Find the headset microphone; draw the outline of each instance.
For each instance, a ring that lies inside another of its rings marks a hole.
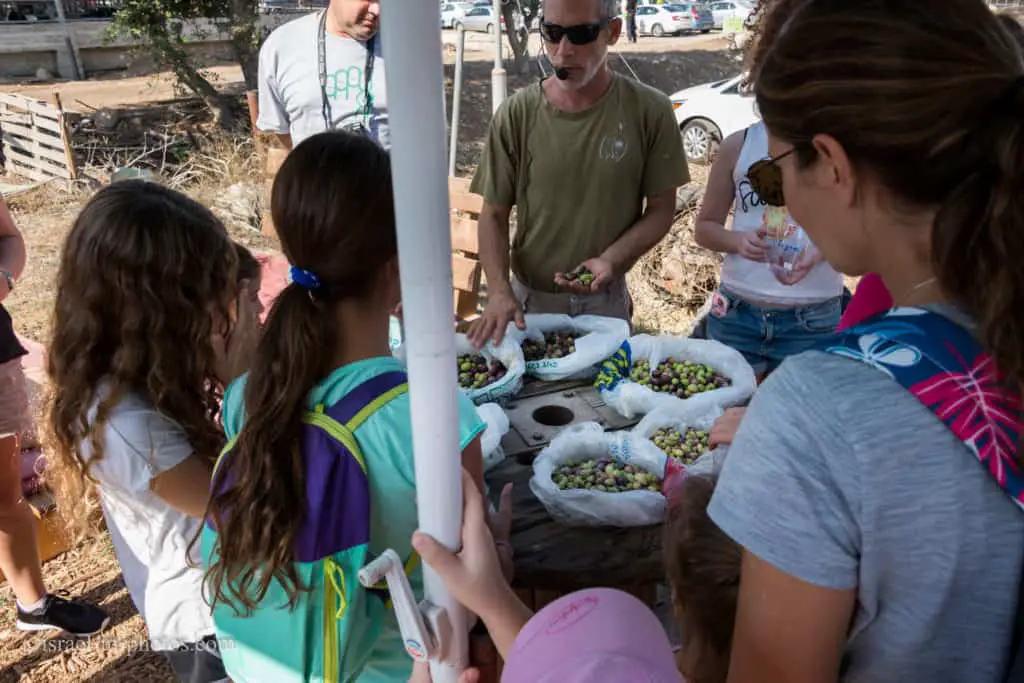
[[[563,81],[569,79],[570,73],[568,69],[564,67],[556,67],[554,71],[555,75],[558,79]]]

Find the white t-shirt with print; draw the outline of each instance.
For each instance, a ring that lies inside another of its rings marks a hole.
[[[791,285],[780,284],[766,263],[751,261],[738,254],[727,254],[724,259],[721,280],[723,287],[739,296],[754,301],[796,306],[821,302],[840,296],[843,288],[842,276],[827,263],[819,263],[798,283]],[[767,131],[762,121],[747,128],[743,146],[733,171],[735,194],[732,231],[758,231],[773,221],[795,223],[784,207],[769,207],[753,190],[747,177],[748,169],[758,161],[769,158]]]
[[[203,577],[197,543],[192,556],[195,568],[188,564],[188,545],[201,526],[201,520],[175,510],[150,490],[150,482],[157,475],[178,465],[192,454],[192,448],[178,424],[157,412],[137,395],[127,394],[111,411],[104,427],[103,456],[90,469],[98,483],[103,513],[130,596],[148,628],[152,646],[156,650],[173,649],[183,644],[195,642],[215,633],[209,609],[201,594]],[[82,458],[91,458],[88,445],[82,444]]]
[[[318,44],[320,13],[314,13],[289,22],[274,30],[264,43],[260,51],[258,83],[259,103],[258,130],[268,133],[291,134],[293,147],[312,135],[324,131],[323,98],[319,75]],[[379,35],[373,40],[374,56],[369,92],[372,96],[372,111],[368,117],[363,108],[368,43],[327,32],[325,40],[325,56],[327,80],[326,91],[330,104],[332,128],[341,129],[357,124],[362,124],[386,150],[390,145],[384,63]]]

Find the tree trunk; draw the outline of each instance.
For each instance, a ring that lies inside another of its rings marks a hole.
[[[258,59],[262,36],[260,28],[260,20],[257,4],[254,0],[231,0],[232,22],[230,28],[230,39],[235,57],[241,68],[247,91],[258,89]]]
[[[213,84],[200,73],[186,51],[180,24],[176,24],[171,31],[154,30],[149,37],[150,46],[154,56],[164,61],[167,66],[175,75],[179,82],[203,100],[210,110],[216,123],[224,130],[232,129],[236,120],[229,99],[217,91]]]
[[[511,72],[522,75],[526,72],[527,62],[528,32],[521,33],[515,28],[518,24],[517,20],[518,16],[513,3],[507,2],[502,5],[502,13],[505,20],[506,33],[514,56],[514,62]]]
[[[228,98],[218,92],[214,86],[194,68],[189,61],[178,62],[173,65],[173,71],[177,79],[206,103],[219,127],[225,130],[233,129],[236,118]]]

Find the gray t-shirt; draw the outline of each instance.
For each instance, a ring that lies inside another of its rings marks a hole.
[[[833,589],[858,589],[855,615],[844,655],[843,683],[994,683],[1000,680],[1011,635],[1024,553],[1024,515],[952,432],[915,397],[882,372],[857,361],[813,351],[788,358],[756,393],[727,457],[708,513],[716,523],[745,549],[784,572],[809,583]]]
[[[317,47],[319,31],[320,13],[314,13],[287,23],[271,33],[261,49],[259,59],[259,113],[257,128],[265,133],[291,134],[293,146],[310,136],[325,130],[319,72]],[[332,125],[336,130],[361,123],[386,150],[390,147],[385,81],[385,69],[379,34],[374,40],[374,57],[370,87],[373,106],[372,115],[366,116],[363,110],[367,43],[327,32],[325,45],[327,84],[326,91],[330,103]]]

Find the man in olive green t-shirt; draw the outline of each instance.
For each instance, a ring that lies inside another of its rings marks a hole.
[[[490,339],[500,343],[511,320],[523,328],[523,313],[596,314],[631,319],[631,304],[625,282],[626,271],[668,233],[674,214],[676,189],[690,178],[672,105],[666,95],[637,81],[614,74],[607,65],[608,48],[618,40],[622,27],[614,0],[544,0],[540,34],[557,75],[519,91],[503,103],[491,121],[485,152],[471,187],[485,199],[479,222],[480,257],[488,283],[488,302],[482,316],[470,327],[469,338],[479,347]],[[567,275],[585,267],[595,276],[589,285],[567,280]],[[509,217],[513,205],[517,210],[517,231],[510,245]]]

